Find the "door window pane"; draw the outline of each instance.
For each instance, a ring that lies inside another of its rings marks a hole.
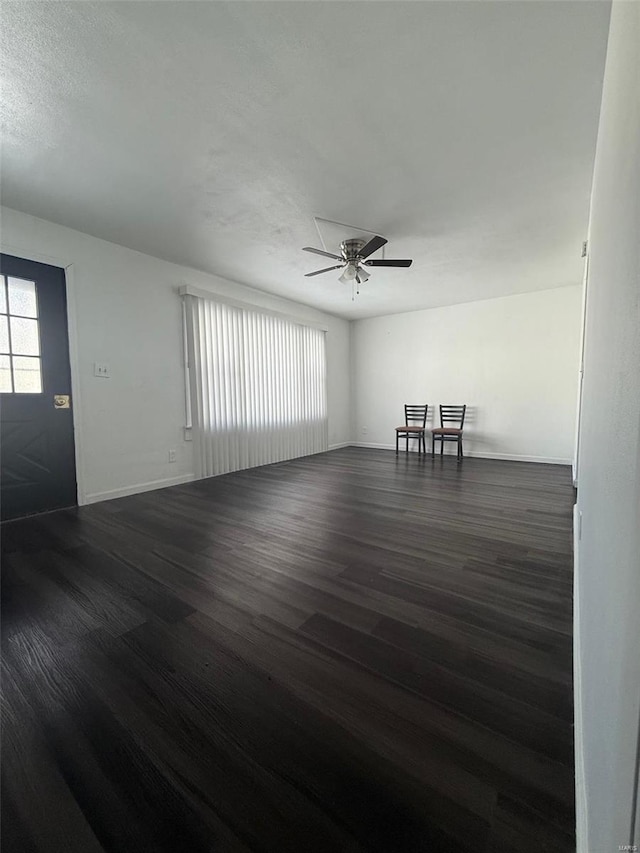
[[[10,360],[9,356],[4,355],[0,355],[0,393],[12,393],[12,388],[11,375]]]
[[[5,281],[4,276],[0,276],[0,313],[7,313],[6,294]]]
[[[40,355],[38,328],[38,321],[34,319],[27,319],[20,317],[11,316],[10,320],[11,328],[11,353],[21,355]]]
[[[37,317],[36,287],[35,282],[9,277],[8,282],[9,306],[9,313],[33,318]]]
[[[0,369],[7,372],[0,377],[0,393],[42,393],[42,369],[40,357],[39,324],[37,317],[37,296],[36,285],[34,281],[2,276],[0,280],[0,290],[2,294],[1,308],[8,309],[8,317],[0,312],[0,355],[13,356],[2,359]]]
[[[14,391],[17,393],[42,393],[41,363],[39,358],[14,356],[12,359],[13,365],[13,373]]]
[[[0,353],[10,353],[8,331],[8,326],[7,317],[0,315]]]

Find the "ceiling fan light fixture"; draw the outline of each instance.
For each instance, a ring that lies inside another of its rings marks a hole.
[[[358,271],[358,276],[360,280],[360,282],[364,283],[365,282],[370,278],[370,274],[362,267],[360,267]]]
[[[339,279],[340,282],[345,283],[352,281],[356,278],[357,270],[356,265],[352,263],[348,263]]]

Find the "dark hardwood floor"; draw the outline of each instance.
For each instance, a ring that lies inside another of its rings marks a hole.
[[[575,850],[573,789],[571,478],[565,467],[483,460],[429,457],[347,448],[325,454],[3,525],[3,853],[266,851],[277,853],[332,853],[336,851],[508,853]]]

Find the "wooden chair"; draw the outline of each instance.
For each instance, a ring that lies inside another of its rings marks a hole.
[[[399,451],[399,438],[405,438],[406,442],[406,452],[408,452],[409,446],[409,438],[418,438],[418,453],[421,449],[426,455],[426,445],[425,440],[426,422],[428,410],[428,405],[417,405],[405,404],[404,408],[405,412],[405,424],[401,426],[396,427],[396,455]]]
[[[462,445],[463,433],[463,427],[466,410],[466,404],[464,405],[439,405],[441,427],[432,429],[432,455],[435,455],[435,443],[438,439],[441,443],[440,452],[443,456],[444,441],[457,441],[457,457],[460,461],[463,457],[463,449]]]

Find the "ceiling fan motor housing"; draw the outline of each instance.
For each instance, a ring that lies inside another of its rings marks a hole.
[[[349,239],[351,240],[346,240],[341,243],[341,250],[343,255],[347,261],[354,261],[359,257],[360,253],[366,244],[366,241],[361,239]]]

